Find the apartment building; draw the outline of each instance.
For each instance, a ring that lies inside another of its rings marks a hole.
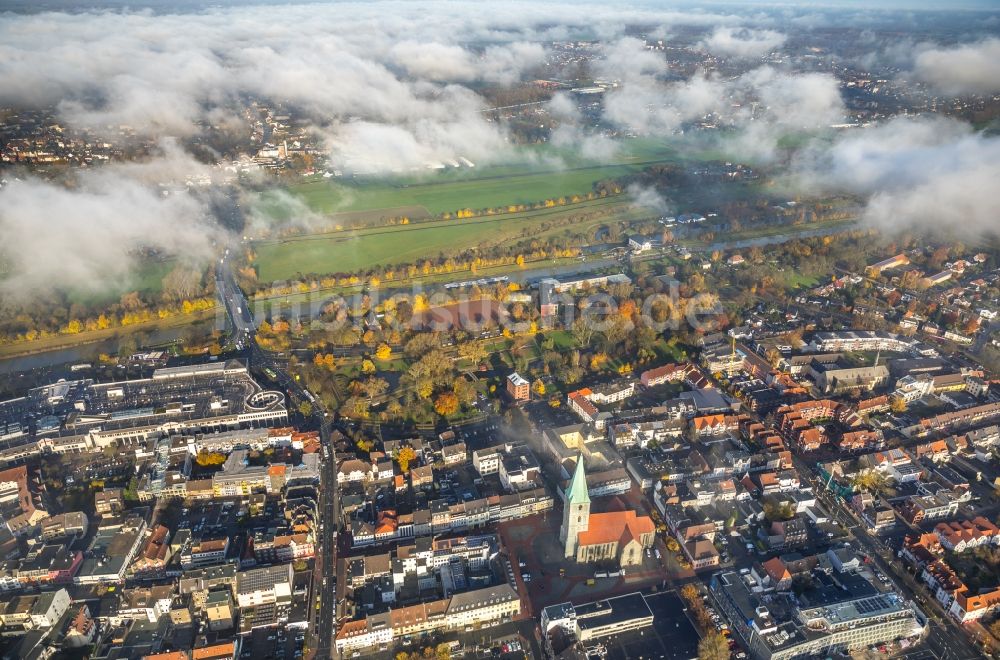
[[[521,614],[521,599],[510,585],[506,584],[459,593],[447,598],[395,609],[385,613],[347,622],[339,626],[335,641],[336,648],[341,653],[390,644],[396,639],[425,632],[451,630],[468,630],[474,627],[485,627],[511,620]]]

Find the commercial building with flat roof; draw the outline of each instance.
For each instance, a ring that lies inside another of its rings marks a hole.
[[[637,592],[630,594],[596,601],[575,607],[575,617],[579,640],[586,641],[652,625],[654,615],[642,594]]]
[[[89,548],[84,554],[84,559],[79,570],[73,579],[75,584],[89,584],[116,583],[123,580],[126,569],[138,551],[146,531],[145,521],[140,518],[129,518],[122,524],[116,524],[99,527]]]
[[[835,575],[815,570],[812,577],[817,586],[796,597],[788,593],[768,594],[765,598],[754,576],[729,571],[712,577],[711,590],[730,624],[745,640],[753,657],[765,660],[788,660],[801,657],[830,656],[836,653],[920,635],[924,631],[927,621],[925,616],[895,593],[880,593],[861,577],[845,573]]]

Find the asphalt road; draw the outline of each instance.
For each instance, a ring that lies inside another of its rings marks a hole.
[[[255,330],[254,320],[247,299],[239,288],[232,273],[227,256],[220,258],[219,266],[216,271],[216,291],[227,312],[227,317],[234,341],[238,347],[243,348],[252,336]]]
[[[980,333],[970,351],[975,355],[979,355],[985,347],[987,343],[996,333],[1000,332],[1000,320],[994,320],[983,330]]]
[[[332,422],[319,401],[314,400],[312,420],[319,428],[322,446],[329,449],[329,458],[323,461],[320,489],[321,527],[318,542],[318,552],[308,606],[309,618],[309,630],[307,648],[312,649],[311,657],[321,659],[334,657],[334,647],[336,599],[336,532],[339,519],[339,500],[336,496],[336,461],[330,441]],[[225,307],[230,331],[237,346],[244,350],[248,369],[270,369],[275,375],[274,380],[287,391],[301,399],[306,399],[305,391],[287,371],[287,359],[263,349],[253,340],[256,327],[247,299],[236,283],[227,260],[224,256],[217,271],[216,290],[220,300]],[[315,609],[318,597],[319,610]]]
[[[927,589],[918,583],[906,570],[894,554],[879,538],[868,533],[853,514],[843,507],[841,500],[824,491],[821,486],[816,486],[817,496],[840,524],[852,531],[860,548],[871,558],[873,562],[893,583],[893,587],[907,599],[918,604],[929,620],[929,632],[922,648],[914,651],[913,658],[926,657],[925,651],[930,651],[937,660],[973,660],[984,657],[957,623],[950,617],[930,595]]]
[[[339,500],[336,496],[336,462],[331,446],[329,460],[324,461],[321,486],[321,515],[322,527],[318,558],[319,570],[314,581],[313,594],[320,597],[319,619],[311,629],[315,658],[329,658],[334,656],[333,638],[335,634],[336,590],[336,552],[337,546],[335,534],[340,517],[338,508]],[[330,436],[331,424],[325,419],[320,428],[322,445],[330,448]]]

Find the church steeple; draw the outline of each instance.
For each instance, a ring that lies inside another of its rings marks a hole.
[[[577,459],[575,469],[569,485],[564,493],[563,521],[560,531],[560,539],[564,545],[566,559],[576,557],[579,533],[589,530],[590,499],[585,470],[583,457],[581,453]]]
[[[573,476],[565,494],[565,498],[568,505],[575,504],[590,504],[589,491],[586,481],[585,469],[582,455],[579,455],[576,464]]]

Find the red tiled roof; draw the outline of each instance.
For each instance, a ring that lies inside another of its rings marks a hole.
[[[618,541],[620,546],[632,539],[639,540],[643,534],[653,533],[656,529],[653,521],[647,516],[638,516],[635,511],[628,511],[590,514],[587,530],[579,533],[578,542],[580,546],[599,545]]]
[[[225,658],[232,658],[235,654],[235,641],[199,648],[193,650],[192,655],[192,660],[211,660]]]
[[[786,579],[790,579],[791,575],[784,563],[779,557],[775,557],[761,564],[768,574],[776,583]]]

